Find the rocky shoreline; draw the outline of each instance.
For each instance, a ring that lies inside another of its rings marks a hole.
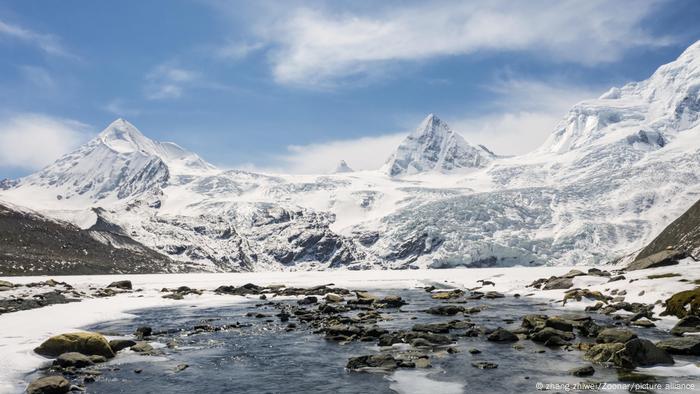
[[[37,344],[36,353],[54,360],[52,366],[26,388],[28,393],[64,393],[74,390],[86,390],[109,367],[105,362],[121,352],[130,352],[140,355],[159,355],[166,349],[178,348],[178,337],[239,330],[248,325],[273,325],[286,332],[301,330],[315,334],[339,345],[357,342],[377,345],[377,352],[356,355],[347,359],[345,366],[350,373],[390,373],[396,370],[430,368],[436,358],[450,357],[461,352],[459,345],[466,337],[478,342],[468,351],[475,360],[464,367],[487,371],[499,368],[499,360],[482,358],[483,351],[478,348],[479,341],[507,346],[515,352],[536,351],[544,359],[555,352],[579,352],[581,365],[569,372],[572,377],[594,376],[600,368],[616,368],[620,379],[645,379],[643,375],[635,374],[635,368],[674,364],[674,358],[700,358],[700,336],[692,334],[700,332],[700,287],[678,293],[656,305],[625,301],[625,292],[612,288],[606,293],[573,287],[571,279],[581,276],[605,277],[612,284],[623,280],[616,274],[591,268],[587,273],[575,270],[560,276],[538,279],[529,286],[534,289],[557,288],[565,292],[560,304],[591,300],[597,302],[580,313],[557,312],[545,314],[528,314],[503,320],[501,328],[480,323],[478,315],[488,307],[482,301],[527,299],[530,294],[504,294],[488,288],[496,285],[490,281],[481,281],[481,286],[463,289],[446,286],[439,288],[429,286],[422,289],[421,301],[429,303],[425,309],[407,311],[410,302],[395,293],[383,295],[326,284],[313,287],[296,287],[281,285],[222,285],[212,290],[195,289],[187,286],[161,289],[161,297],[176,300],[211,292],[222,297],[258,298],[253,310],[245,315],[251,322],[219,325],[205,321],[186,329],[162,330],[157,327],[142,326],[131,333],[119,333],[121,338],[110,341],[99,332],[81,332],[60,334]],[[646,338],[645,331],[653,328],[659,318],[653,310],[660,305],[663,309],[660,314],[675,316],[680,319],[664,339],[653,341]],[[423,314],[433,316],[437,321],[397,327],[388,325],[398,314]],[[124,292],[136,292],[129,281],[118,281],[95,291],[89,296],[106,296]],[[190,365],[178,363],[173,373],[185,371]],[[55,283],[64,288],[71,285]]]

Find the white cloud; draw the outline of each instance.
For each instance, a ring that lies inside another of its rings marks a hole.
[[[172,99],[178,98],[182,96],[185,87],[191,85],[200,79],[200,75],[196,72],[182,68],[172,66],[165,63],[154,68],[146,77],[147,82],[146,89],[146,97],[151,100]]]
[[[250,54],[263,48],[264,44],[261,42],[230,42],[216,49],[215,52],[218,57],[230,59],[239,60],[245,58],[250,55]]]
[[[342,83],[344,79],[372,76],[392,63],[404,61],[421,61],[443,56],[466,55],[487,51],[522,51],[553,60],[592,65],[618,60],[627,49],[642,46],[669,44],[670,38],[655,37],[645,30],[642,21],[654,11],[657,1],[557,1],[544,0],[516,2],[504,1],[406,3],[368,12],[355,12],[340,10],[313,10],[305,8],[294,8],[277,17],[274,21],[266,20],[259,22],[254,31],[262,41],[270,44],[274,78],[281,83],[321,87]]]
[[[593,86],[585,87],[557,81],[545,81],[514,79],[505,79],[494,84],[489,88],[499,95],[489,106],[487,113],[467,115],[450,122],[452,128],[458,131],[471,143],[484,145],[498,154],[511,155],[527,153],[540,146],[573,105],[583,100],[597,97],[605,90],[601,87],[597,88]]]
[[[52,117],[38,114],[29,114],[25,113],[12,116],[0,120],[0,166],[21,168],[31,170],[39,169],[53,162],[62,155],[78,146],[88,138],[86,125],[77,121]]]
[[[47,53],[53,55],[72,57],[75,56],[66,51],[55,36],[50,34],[43,34],[15,25],[10,24],[0,20],[0,36],[4,36],[16,39],[37,47]]]

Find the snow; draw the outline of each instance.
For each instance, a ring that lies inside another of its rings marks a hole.
[[[537,279],[564,274],[572,268],[577,268],[585,272],[588,267],[517,267],[502,268],[423,270],[339,271],[178,274],[78,276],[66,276],[59,278],[79,289],[95,286],[105,286],[116,280],[130,279],[135,289],[144,289],[140,292],[118,295],[112,298],[89,299],[78,303],[54,305],[43,308],[0,315],[0,325],[3,329],[0,339],[0,392],[15,389],[26,384],[23,380],[24,374],[45,364],[46,360],[32,353],[32,349],[49,336],[78,330],[82,327],[102,321],[130,318],[129,311],[144,308],[174,305],[216,306],[245,301],[244,297],[215,295],[208,291],[200,296],[188,295],[181,301],[162,299],[160,291],[163,287],[173,288],[184,285],[198,289],[212,290],[221,285],[240,285],[254,283],[259,285],[282,284],[289,286],[307,287],[332,283],[336,286],[353,289],[409,289],[437,284],[460,288],[474,288],[480,286],[479,280],[489,280],[496,284],[485,288],[511,295],[517,293],[535,302],[555,302],[563,298],[565,290],[538,290],[524,287]],[[586,276],[574,278],[574,286],[603,291],[607,294],[609,289],[627,290],[625,301],[650,303],[666,299],[677,292],[693,288],[692,281],[700,278],[700,265],[686,258],[680,265],[624,273],[626,280],[607,283],[608,278]],[[680,273],[690,282],[679,282],[677,277],[647,280],[647,276],[665,273]],[[16,283],[38,282],[50,277],[0,277]],[[578,312],[594,302],[585,301],[579,302],[570,301],[563,308]],[[664,317],[655,324],[668,330],[677,320],[673,317]],[[673,368],[683,368],[684,375],[689,367],[678,365]],[[660,306],[656,306],[655,314],[660,313]],[[405,382],[396,381],[401,388]]]

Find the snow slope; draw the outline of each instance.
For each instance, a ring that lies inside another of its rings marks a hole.
[[[340,172],[328,175],[277,175],[218,169],[173,144],[151,141],[122,119],[112,124],[97,138],[43,170],[0,192],[0,198],[67,220],[78,217],[83,228],[98,220],[89,214],[91,207],[102,207],[101,220],[118,225],[127,235],[189,267],[209,271],[399,268],[598,264],[636,252],[700,198],[700,41],[687,49],[677,60],[661,67],[647,80],[612,89],[599,98],[575,104],[539,150],[516,157],[499,157],[485,148],[473,146],[432,114],[397,149],[383,168],[375,171]]]

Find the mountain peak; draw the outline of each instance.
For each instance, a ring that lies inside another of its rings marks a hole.
[[[418,128],[403,141],[389,159],[385,167],[388,174],[394,176],[412,174],[431,170],[448,171],[460,168],[469,168],[482,167],[488,163],[493,156],[488,150],[473,146],[466,142],[462,136],[454,132],[447,124],[431,113],[421,123]]]
[[[334,173],[345,173],[354,172],[354,170],[347,164],[345,160],[340,160],[340,161],[336,167]]]
[[[118,118],[109,125],[99,134],[98,138],[107,146],[113,150],[120,153],[129,153],[137,151],[147,151],[152,152],[153,142],[142,134],[134,125],[122,118]]]

